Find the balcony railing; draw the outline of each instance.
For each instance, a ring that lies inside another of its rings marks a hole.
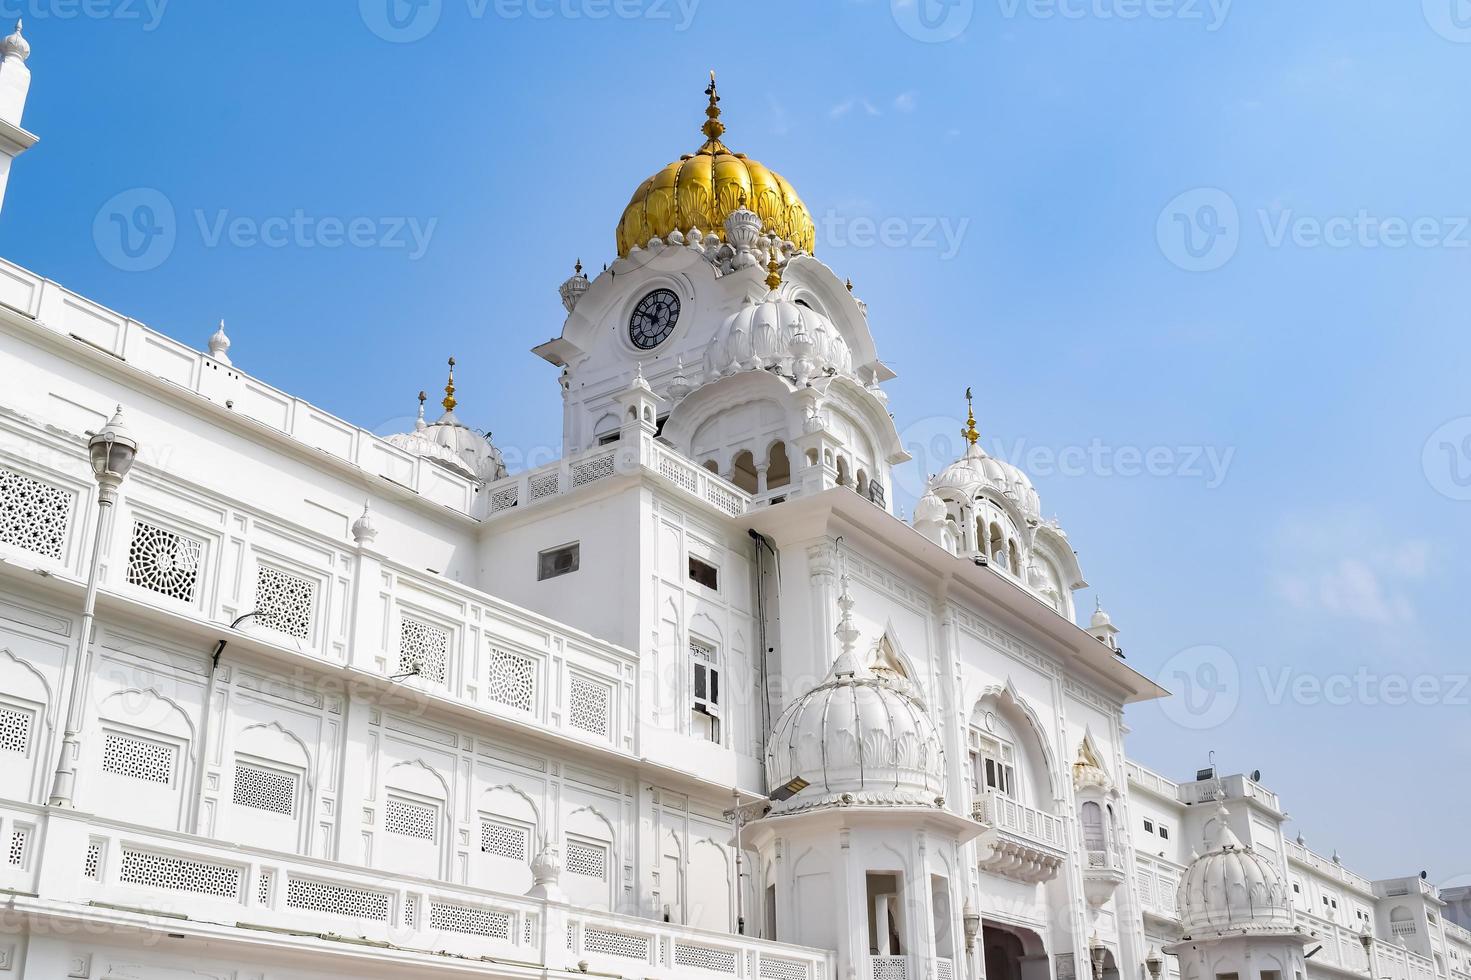
[[[682,980],[692,976],[764,980],[824,980],[832,974],[831,953],[713,932],[450,884],[386,875],[325,861],[229,845],[194,837],[117,823],[73,811],[51,811],[38,806],[0,805],[0,830],[10,842],[9,860],[0,867],[0,887],[11,891],[17,910],[83,919],[102,908],[168,916],[173,930],[239,928],[241,939],[280,931],[379,944],[407,954],[514,960],[560,973],[585,960],[589,972]],[[36,843],[44,836],[48,860],[41,862]]]
[[[1366,878],[1349,871],[1340,864],[1322,856],[1295,842],[1289,840],[1286,844],[1286,851],[1289,861],[1295,861],[1319,873],[1372,896],[1373,892],[1372,883]]]
[[[1015,800],[995,790],[990,790],[974,802],[973,811],[974,819],[1027,840],[1053,848],[1062,849],[1065,845],[1063,822],[1059,817]]]
[[[992,789],[973,802],[972,818],[988,827],[980,839],[980,866],[984,870],[1027,883],[1047,881],[1056,876],[1066,855],[1063,821],[1057,816],[1019,802]]]

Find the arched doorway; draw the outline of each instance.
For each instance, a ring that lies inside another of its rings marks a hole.
[[[1026,928],[986,923],[982,932],[982,946],[987,980],[1050,980],[1051,968],[1045,948],[1038,934]]]

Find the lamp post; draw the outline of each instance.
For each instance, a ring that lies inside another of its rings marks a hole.
[[[1163,965],[1163,961],[1158,948],[1152,947],[1149,951],[1145,964],[1150,980],[1159,980]]]
[[[100,562],[109,512],[118,499],[118,492],[136,457],[138,444],[124,424],[122,409],[119,405],[114,415],[104,428],[89,439],[88,448],[91,467],[98,486],[98,512],[84,602],[78,656],[66,706],[64,736],[48,805],[73,808],[80,741],[91,675],[91,651]]]

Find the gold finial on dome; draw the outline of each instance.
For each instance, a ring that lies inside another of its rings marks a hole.
[[[768,273],[765,282],[769,289],[774,291],[782,284],[782,278],[778,269],[778,262],[774,252],[769,262]]]
[[[968,407],[968,418],[966,427],[962,430],[962,434],[969,445],[975,446],[979,439],[979,433],[976,427],[976,421],[973,410],[973,396],[972,389],[968,387],[965,395]]]
[[[707,120],[701,128],[707,139],[706,144],[701,148],[701,152],[729,152],[720,141],[726,127],[720,121],[719,97],[717,92],[715,71],[711,69],[710,74],[710,83],[705,92],[709,99],[706,111]]]
[[[455,397],[455,387],[453,371],[456,364],[456,360],[453,356],[448,359],[449,371],[449,375],[447,383],[445,387],[445,397],[442,403],[446,412],[452,412],[458,403]]]

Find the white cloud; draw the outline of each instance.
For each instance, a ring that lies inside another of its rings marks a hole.
[[[1360,512],[1342,511],[1289,520],[1280,527],[1275,544],[1277,567],[1271,577],[1279,597],[1297,610],[1386,627],[1409,625],[1418,619],[1413,597],[1416,587],[1429,573],[1432,554],[1430,543],[1425,539],[1398,537],[1401,531],[1385,526]]]
[[[913,111],[916,105],[916,93],[911,90],[899,94],[893,100],[893,106],[898,111],[907,113]]]

